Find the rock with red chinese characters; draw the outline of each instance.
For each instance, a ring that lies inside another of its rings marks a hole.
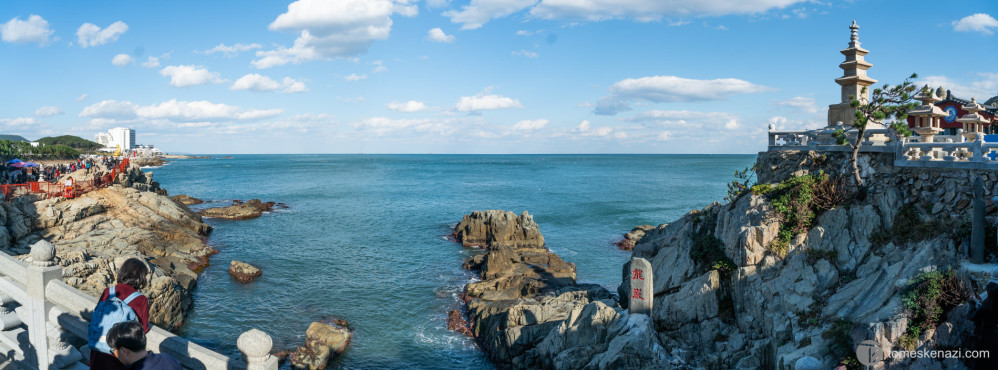
[[[654,291],[653,284],[652,266],[646,259],[637,257],[632,257],[630,263],[631,274],[630,279],[630,288],[628,309],[631,314],[641,314],[650,315],[653,307],[653,295]]]
[[[475,211],[469,215],[465,215],[461,221],[455,228],[452,235],[457,241],[461,242],[463,246],[468,247],[508,246],[516,248],[544,248],[544,239],[532,217],[525,211],[519,216],[509,211],[489,210],[487,211]]]
[[[234,260],[231,261],[228,273],[240,282],[245,283],[251,282],[256,278],[262,275],[262,271],[258,268],[244,262]]]

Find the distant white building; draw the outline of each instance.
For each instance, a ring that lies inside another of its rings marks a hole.
[[[124,151],[134,149],[139,146],[135,142],[135,131],[129,128],[119,127],[110,129],[107,133],[102,132],[95,135],[95,141],[100,144],[109,149],[116,149],[119,147]]]

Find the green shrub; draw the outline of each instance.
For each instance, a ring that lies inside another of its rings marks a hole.
[[[770,188],[760,187],[771,203],[773,209],[780,223],[780,230],[777,238],[770,243],[769,250],[781,256],[785,255],[788,250],[794,236],[809,230],[817,216],[822,212],[843,203],[849,198],[840,178],[832,179],[825,173],[814,174],[792,177]]]
[[[902,298],[902,303],[909,320],[906,331],[899,340],[899,344],[906,350],[914,350],[917,343],[922,333],[937,326],[942,320],[945,313],[954,307],[964,302],[969,296],[969,292],[955,272],[951,270],[943,272],[939,271],[924,272],[917,275],[911,280]]]
[[[698,213],[693,217],[693,227],[689,236],[692,242],[692,247],[690,250],[690,258],[704,271],[717,270],[723,273],[727,273],[733,271],[736,267],[734,263],[723,253],[723,242],[713,234],[717,223],[717,211],[715,207],[702,212]]]
[[[835,318],[827,330],[822,333],[822,337],[828,340],[830,344],[829,351],[837,357],[841,359],[840,364],[844,365],[849,369],[858,369],[859,363],[855,356],[855,346],[851,334],[855,324],[848,320],[841,318]]]
[[[774,187],[770,184],[757,184],[751,187],[751,192],[756,195],[764,195],[771,191]]]
[[[727,192],[727,196],[723,199],[726,201],[733,202],[746,193],[751,186],[749,184],[754,176],[754,167],[747,167],[740,171],[736,170],[734,174],[735,178],[736,179],[727,184],[728,189]]]
[[[810,248],[806,251],[807,256],[807,260],[808,264],[815,264],[818,260],[823,259],[827,260],[829,262],[834,263],[837,259],[837,251],[833,250],[823,251]]]

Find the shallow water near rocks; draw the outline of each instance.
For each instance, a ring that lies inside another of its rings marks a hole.
[[[447,311],[458,307],[458,295],[473,275],[460,269],[463,260],[476,252],[462,248],[445,237],[462,216],[475,210],[499,209],[533,214],[550,249],[577,266],[579,282],[598,283],[614,292],[620,281],[621,266],[631,255],[611,245],[636,224],[663,224],[724,197],[734,171],[753,165],[756,155],[233,155],[233,159],[189,159],[172,161],[159,168],[148,169],[171,195],[185,194],[211,202],[200,207],[227,205],[232,199],[283,202],[289,206],[247,221],[205,220],[215,228],[207,242],[219,250],[199,280],[194,306],[180,334],[206,347],[234,357],[237,336],[254,327],[273,336],[275,351],[301,345],[309,323],[332,316],[347,320],[356,333],[349,348],[331,367],[358,368],[492,368],[486,357],[469,338],[446,330]],[[263,275],[251,284],[241,284],[226,273],[231,260],[241,260],[263,269]]]

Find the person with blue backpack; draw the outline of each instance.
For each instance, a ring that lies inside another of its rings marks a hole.
[[[123,370],[127,368],[113,354],[113,349],[108,345],[107,338],[108,333],[115,324],[128,321],[138,321],[144,333],[149,331],[149,300],[139,291],[148,285],[147,277],[149,270],[143,262],[135,258],[130,258],[123,263],[117,274],[116,285],[106,288],[92,314],[88,334],[88,344],[90,348],[90,369],[111,370]]]

